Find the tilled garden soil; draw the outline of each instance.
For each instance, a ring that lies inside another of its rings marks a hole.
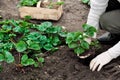
[[[114,60],[103,68],[100,72],[93,72],[90,70],[89,69],[89,63],[92,58],[86,59],[87,60],[82,60],[77,57],[72,50],[68,49],[69,48],[65,46],[61,46],[59,50],[56,52],[52,54],[48,53],[46,53],[45,60],[45,64],[41,67],[38,68],[28,67],[20,69],[16,68],[17,67],[13,64],[10,64],[2,63],[3,68],[4,68],[2,72],[0,74],[0,80],[120,80],[120,65],[119,67],[120,62],[120,58],[118,58]],[[65,1],[64,10],[64,14],[61,19],[57,22],[54,22],[54,24],[60,25],[66,27],[68,31],[72,31],[81,30],[81,26],[86,20],[89,8],[85,5],[84,5],[78,0],[63,0]],[[18,12],[16,6],[18,4],[18,0],[0,0],[0,15],[3,16],[3,19],[10,19],[14,18],[15,19],[19,19]],[[108,49],[111,46],[102,45],[102,49],[101,49],[96,53],[98,54]],[[42,22],[40,21],[34,21],[32,22],[38,23]]]

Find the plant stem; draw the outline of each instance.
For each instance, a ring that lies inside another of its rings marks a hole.
[[[19,65],[21,62],[21,55],[22,54],[18,53],[19,59]]]

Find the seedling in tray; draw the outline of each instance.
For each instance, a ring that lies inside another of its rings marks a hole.
[[[40,1],[43,2],[45,1],[47,3],[42,4],[44,3],[41,4],[41,7],[45,8],[54,9],[52,8],[56,9],[60,6],[64,4],[64,2],[60,0],[61,1],[55,0],[57,1],[51,0],[41,0]],[[18,5],[23,6],[35,7],[39,1],[40,0],[37,0],[20,0],[20,4]],[[39,5],[39,7],[40,7],[40,6]]]
[[[63,6],[64,2],[60,0],[61,1],[56,0],[58,1],[51,0],[49,1],[45,2],[47,3],[43,3],[42,2],[41,7],[45,8],[54,9],[58,9],[62,4]]]
[[[38,1],[40,0],[20,0],[20,6],[36,6]]]

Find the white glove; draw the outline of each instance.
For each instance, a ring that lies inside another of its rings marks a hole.
[[[91,41],[91,38],[85,38],[85,41],[89,43],[90,45]]]
[[[113,59],[118,57],[120,54],[120,40],[117,44],[105,52],[104,52],[93,59],[90,63],[90,69],[93,71],[95,71],[96,68],[98,68],[97,71],[100,71],[102,67],[108,63]]]
[[[105,52],[103,52],[103,53],[99,55],[90,62],[90,70],[95,71],[96,69],[97,68],[98,68],[97,71],[100,71],[102,67],[108,63],[112,60],[112,57],[109,56],[109,52],[107,51]]]
[[[90,38],[85,38],[85,41],[89,43],[90,45],[92,40],[91,38]],[[96,39],[97,33],[94,33],[94,36],[92,38]]]
[[[97,35],[97,33],[95,32],[93,37],[92,38],[96,39]]]

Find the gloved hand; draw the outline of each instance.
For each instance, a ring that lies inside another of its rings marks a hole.
[[[85,41],[89,43],[90,45],[92,40],[90,39],[92,38],[85,38]]]
[[[91,38],[84,38],[86,39],[84,40],[90,44],[92,40],[92,39],[93,38],[94,39],[96,39],[97,33],[95,33],[93,34],[95,35]]]
[[[95,71],[96,69],[97,68],[98,68],[97,71],[100,71],[103,66],[110,62],[113,58],[110,56],[108,51],[104,52],[103,53],[99,55],[90,62],[90,70]]]
[[[93,59],[90,63],[90,69],[93,71],[95,71],[96,68],[98,68],[97,71],[100,71],[102,67],[108,63],[113,59],[118,57],[120,54],[120,40],[117,44],[105,52],[104,52]]]
[[[93,37],[92,38],[96,39],[97,35],[97,33],[95,32]]]

